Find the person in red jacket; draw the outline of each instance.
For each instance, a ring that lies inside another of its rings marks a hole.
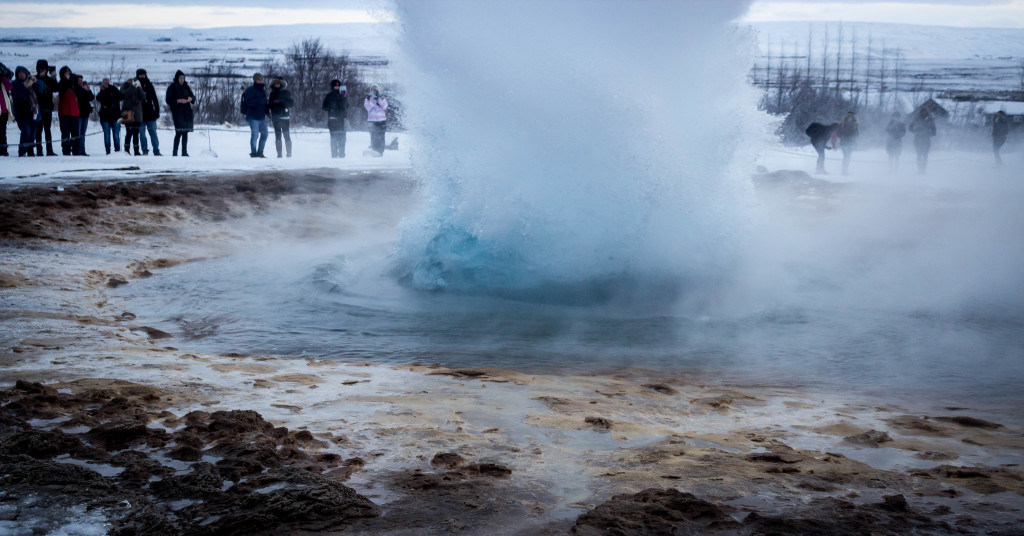
[[[77,155],[80,147],[79,141],[80,113],[77,95],[78,81],[68,66],[63,66],[59,71],[58,96],[58,103],[57,107],[61,137],[62,155]]]

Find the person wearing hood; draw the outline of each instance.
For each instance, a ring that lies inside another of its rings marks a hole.
[[[928,109],[922,106],[919,110],[917,115],[907,129],[914,134],[914,142],[917,158],[918,174],[924,175],[926,172],[931,143],[931,138],[937,134],[937,129],[933,118]]]
[[[120,152],[120,125],[119,120],[121,116],[120,106],[124,96],[116,86],[111,84],[109,78],[102,78],[100,90],[96,98],[100,105],[99,117],[104,136],[104,142],[106,154],[111,154],[111,140],[115,152]]]
[[[11,93],[13,89],[13,83],[9,78],[10,72],[5,66],[0,69],[0,156],[9,156],[7,144],[7,123],[12,119],[13,109],[13,102],[11,98]]]
[[[80,110],[77,97],[77,78],[68,66],[62,66],[59,71],[59,78],[57,95],[58,99],[57,109],[61,138],[62,155],[78,155],[79,143],[78,145],[80,123],[79,118]]]
[[[366,97],[364,103],[364,107],[367,112],[367,120],[370,126],[371,142],[371,148],[378,156],[382,156],[385,149],[385,139],[386,111],[388,108],[388,102],[380,93],[378,85],[373,85]]]
[[[173,83],[167,88],[165,100],[171,112],[175,130],[175,136],[173,144],[172,156],[178,156],[179,142],[181,149],[181,156],[188,157],[187,145],[188,141],[188,133],[194,130],[194,116],[191,103],[195,102],[195,96],[187,83],[183,72],[179,69],[175,74]]]
[[[81,156],[87,156],[85,149],[85,144],[88,122],[93,109],[91,102],[95,99],[89,84],[85,81],[83,76],[77,75],[78,84],[76,90],[76,95],[79,107],[79,150],[78,154]]]
[[[140,130],[142,149],[143,155],[149,155],[149,142],[152,142],[154,156],[162,156],[159,150],[159,142],[157,134],[157,120],[159,119],[160,103],[152,82],[148,79],[148,75],[145,69],[139,68],[136,73],[136,78],[139,82],[144,95],[143,108],[143,113],[140,119],[141,123]],[[147,130],[149,135],[147,140]]]
[[[37,94],[35,88],[36,80],[24,66],[18,66],[15,70],[15,79],[12,85],[11,97],[13,113],[21,134],[19,142],[19,156],[34,156],[33,147],[35,143],[35,129],[37,125],[38,105]],[[39,156],[43,156],[41,150]]]
[[[268,101],[262,74],[256,72],[253,76],[253,84],[243,92],[241,103],[241,111],[245,116],[251,130],[250,147],[250,158],[264,158],[264,149],[269,132],[267,127]]]
[[[128,79],[123,85],[121,89],[123,97],[121,108],[122,122],[126,128],[126,134],[124,144],[125,154],[131,154],[130,149],[134,146],[134,156],[140,156],[139,132],[142,123],[144,94],[139,81],[135,79]]]
[[[340,80],[331,80],[331,90],[324,98],[322,109],[328,113],[328,126],[330,137],[331,154],[332,158],[345,158],[346,132],[344,122],[347,116],[348,107],[347,102],[347,92]]]
[[[275,135],[275,145],[278,158],[282,158],[282,136],[283,136],[287,157],[292,158],[292,142],[290,136],[290,109],[293,105],[293,100],[290,92],[287,88],[287,84],[282,78],[275,78],[271,84],[271,89],[268,106],[270,113]]]
[[[53,149],[51,128],[54,109],[53,95],[58,91],[58,82],[51,74],[51,68],[46,59],[39,59],[36,65],[37,91],[40,109],[40,123],[36,133],[37,146],[41,147],[45,137],[47,156],[57,156]]]

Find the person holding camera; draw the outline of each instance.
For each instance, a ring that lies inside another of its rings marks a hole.
[[[145,96],[140,83],[137,79],[128,79],[121,88],[123,98],[121,106],[121,120],[126,129],[126,135],[124,143],[125,154],[131,154],[130,150],[134,146],[134,156],[140,156],[140,128],[142,124],[141,119],[143,115],[143,103]]]
[[[194,118],[192,105],[196,97],[187,83],[183,71],[179,70],[175,73],[174,82],[167,88],[165,100],[171,113],[175,129],[175,134],[173,145],[172,156],[178,156],[179,142],[181,149],[181,156],[188,157],[187,147],[188,141],[188,133],[194,130]]]
[[[44,138],[46,143],[46,156],[57,156],[53,149],[51,128],[54,109],[53,95],[58,91],[58,82],[53,75],[56,71],[55,67],[48,64],[47,60],[39,59],[36,65],[37,93],[40,110],[40,123],[36,133],[36,145],[41,148]]]
[[[376,153],[376,156],[382,156],[385,149],[385,137],[386,111],[388,108],[388,102],[380,93],[378,85],[373,85],[364,102],[364,107],[367,112],[367,120],[370,126],[371,142],[371,149]]]
[[[83,75],[77,75],[78,85],[76,89],[76,96],[78,100],[79,110],[79,133],[78,154],[81,156],[87,156],[85,146],[86,134],[90,115],[93,111],[93,107],[91,103],[95,98],[88,83],[84,79]]]
[[[345,158],[346,135],[345,122],[347,115],[348,106],[347,101],[347,92],[339,79],[331,81],[331,90],[323,100],[322,109],[328,113],[328,127],[330,136],[331,158]]]

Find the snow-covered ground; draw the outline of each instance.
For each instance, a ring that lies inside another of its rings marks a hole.
[[[393,55],[395,51],[394,25],[386,23],[352,23],[323,25],[292,25],[201,29],[179,28],[162,30],[113,28],[4,28],[0,36],[0,61],[12,69],[21,64],[33,71],[37,59],[44,58],[57,67],[67,65],[93,82],[107,76],[117,80],[134,75],[136,68],[145,67],[151,79],[159,85],[169,83],[175,71],[180,69],[187,73],[210,63],[228,61],[239,73],[248,75],[259,70],[265,61],[280,56],[295,43],[312,38],[320,39],[323,45],[336,53],[347,53],[356,61],[364,62],[361,67],[365,77],[386,82],[389,70],[388,65],[372,65]]]
[[[325,129],[294,129],[291,134],[293,145],[293,158],[277,158],[272,127],[265,150],[266,159],[249,158],[250,131],[247,126],[229,128],[221,125],[199,125],[189,137],[189,158],[171,157],[174,133],[172,129],[161,129],[158,133],[162,157],[146,156],[131,156],[122,151],[105,155],[103,135],[99,125],[90,123],[86,144],[87,157],[66,156],[21,158],[13,157],[0,159],[0,185],[10,186],[96,179],[127,178],[144,178],[159,174],[194,174],[243,170],[302,169],[329,167],[357,170],[368,169],[401,169],[409,167],[409,137],[401,133],[386,133],[387,143],[399,137],[399,151],[385,151],[382,157],[364,156],[364,152],[369,146],[369,133],[361,131],[347,132],[346,159],[330,158],[329,135]],[[8,140],[18,141],[18,130],[9,123]],[[9,148],[12,154],[17,154],[17,146]],[[58,140],[54,148],[59,154],[60,145]],[[60,135],[54,126],[55,135]]]

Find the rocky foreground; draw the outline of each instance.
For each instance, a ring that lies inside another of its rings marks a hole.
[[[716,385],[712,379],[634,369],[578,376],[416,364],[398,367],[247,355],[201,355],[177,349],[179,335],[139,323],[107,293],[170,267],[229,253],[235,243],[254,244],[253,227],[267,240],[263,215],[288,213],[286,225],[276,220],[272,231],[293,240],[317,240],[340,228],[323,217],[358,198],[364,209],[408,204],[413,185],[399,175],[353,175],[317,169],[306,173],[77,183],[0,191],[0,506],[0,533],[9,534],[221,535],[268,534],[616,534],[821,534],[1022,534],[1024,523],[1024,437],[1020,422],[966,408],[910,408],[891,403],[828,399],[791,389]]]

